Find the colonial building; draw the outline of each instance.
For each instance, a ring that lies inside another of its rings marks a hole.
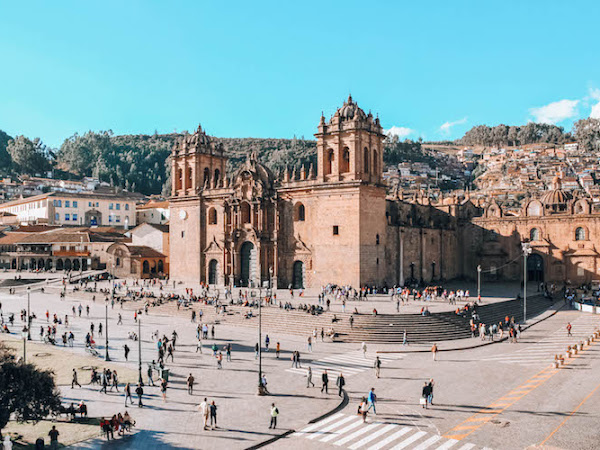
[[[520,214],[509,214],[497,203],[482,199],[472,200],[469,195],[440,198],[434,201],[423,193],[406,200],[399,191],[391,193],[382,178],[384,134],[378,118],[366,113],[349,97],[328,122],[321,116],[317,131],[317,167],[302,167],[276,176],[252,154],[233,175],[226,172],[226,154],[200,127],[194,134],[186,137],[173,148],[170,159],[172,174],[172,195],[170,199],[170,276],[186,282],[242,286],[271,284],[281,287],[318,287],[328,283],[343,285],[403,285],[410,282],[433,283],[455,278],[476,278],[479,264],[485,278],[518,280],[523,272],[521,242],[528,241],[534,250],[528,261],[530,280],[578,283],[595,279],[600,269],[596,243],[600,234],[600,214],[585,197],[574,198],[560,188],[560,179],[555,180],[555,188],[538,199],[528,198]]]

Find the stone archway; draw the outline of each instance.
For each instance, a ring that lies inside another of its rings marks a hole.
[[[303,261],[295,261],[293,265],[292,283],[293,289],[304,289],[305,283],[305,267]]]
[[[218,262],[216,259],[212,259],[209,263],[208,278],[208,282],[210,285],[214,285],[218,283],[218,271],[219,267]]]
[[[252,280],[254,279],[254,275],[256,262],[256,252],[255,247],[252,243],[247,241],[241,246],[240,253],[240,285],[245,287],[250,285]]]
[[[527,257],[527,277],[528,281],[537,282],[544,282],[544,264],[542,256],[538,254],[534,253]]]

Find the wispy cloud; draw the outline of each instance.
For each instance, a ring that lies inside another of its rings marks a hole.
[[[567,119],[575,117],[578,114],[577,107],[581,100],[572,100],[564,99],[559,101],[553,102],[547,105],[530,109],[530,113],[533,117],[535,122],[551,124],[557,124]]]
[[[446,135],[450,134],[451,128],[452,128],[457,125],[463,124],[467,122],[467,117],[462,118],[462,119],[454,121],[448,121],[441,125],[439,129],[441,133]]]
[[[416,131],[407,127],[392,126],[390,129],[384,130],[385,134],[389,136],[396,136],[400,139],[405,138],[415,132]]]
[[[594,101],[595,101],[595,105],[594,103],[591,108],[590,117],[593,118],[600,119],[600,89],[596,88],[592,88],[589,95],[593,102]]]

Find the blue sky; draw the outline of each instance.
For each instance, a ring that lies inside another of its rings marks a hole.
[[[194,130],[199,122],[211,135],[227,137],[313,137],[322,110],[329,117],[350,93],[364,109],[378,113],[385,128],[394,128],[402,136],[435,140],[459,137],[474,124],[523,124],[530,120],[553,122],[570,129],[574,120],[592,115],[600,117],[600,57],[597,50],[597,30],[600,2],[590,1],[344,1],[292,2],[146,1],[0,1],[0,128],[12,135],[39,137],[54,147],[75,132],[112,129],[116,134]]]

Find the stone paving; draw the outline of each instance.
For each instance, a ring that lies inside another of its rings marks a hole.
[[[598,382],[593,373],[599,369],[597,348],[592,347],[571,367],[559,372],[463,440],[455,443],[446,434],[471,416],[526,382],[551,363],[539,357],[531,365],[509,364],[492,359],[518,357],[527,350],[545,345],[544,340],[563,330],[567,321],[576,322],[583,314],[571,311],[561,311],[527,331],[519,344],[502,343],[475,349],[440,354],[434,363],[429,353],[415,353],[385,362],[380,379],[375,378],[373,370],[352,368],[353,372],[346,380],[350,403],[333,422],[315,428],[316,438],[292,436],[271,444],[268,448],[408,448],[478,448],[513,449],[539,444],[566,418],[572,417],[545,443],[572,449],[593,448],[598,437],[589,423],[600,418],[598,402],[584,402],[578,411],[568,416],[590,394]],[[220,347],[231,341],[233,345],[233,361],[219,371],[208,348],[214,340],[206,340],[203,355],[195,353],[195,324],[183,317],[159,314],[151,309],[149,316],[141,315],[144,365],[156,356],[156,345],[150,336],[154,330],[170,335],[175,328],[180,336],[174,362],[167,365],[173,370],[166,403],[162,400],[158,388],[146,388],[146,408],[128,407],[139,424],[134,435],[111,443],[111,447],[142,448],[245,448],[278,434],[268,429],[270,403],[275,401],[281,412],[279,428],[305,431],[308,421],[334,408],[340,402],[330,381],[330,395],[320,394],[320,380],[315,376],[315,388],[306,388],[306,378],[291,371],[290,351],[300,349],[305,364],[322,361],[344,363],[344,357],[359,352],[359,345],[316,342],[313,353],[306,352],[305,338],[284,335],[270,336],[272,349],[278,340],[282,347],[281,359],[277,359],[272,351],[264,353],[263,366],[272,396],[258,397],[256,391],[258,372],[253,348],[257,340],[257,329],[216,326],[216,342]],[[91,306],[90,318],[70,320],[79,345],[69,352],[83,352],[81,340],[91,321],[97,322],[104,317],[104,301],[79,300],[71,293],[61,302],[56,293],[32,293],[32,308],[40,317],[46,309],[63,314],[81,302]],[[133,345],[129,363],[124,363],[121,347],[127,340],[127,333],[137,329],[132,310],[109,307],[109,329],[111,356],[117,363],[136,370],[137,347]],[[109,415],[124,410],[124,397],[118,393],[99,394],[96,388],[74,389],[62,388],[66,401],[84,399],[89,402],[91,415]],[[358,433],[363,425],[341,432],[355,423],[357,403],[374,386],[379,396],[378,414],[368,418],[368,431]],[[196,407],[205,396],[218,404],[219,429],[203,431]],[[432,377],[436,380],[434,408],[423,410],[418,401],[423,382]],[[24,296],[0,294],[4,311],[17,311],[25,305]],[[185,379],[191,371],[197,380],[196,390],[191,397],[185,390]],[[370,345],[366,359],[372,359],[377,352],[398,348],[391,345]],[[106,445],[101,439],[81,443],[80,448],[99,448]],[[124,325],[116,326],[116,314],[123,314]]]

